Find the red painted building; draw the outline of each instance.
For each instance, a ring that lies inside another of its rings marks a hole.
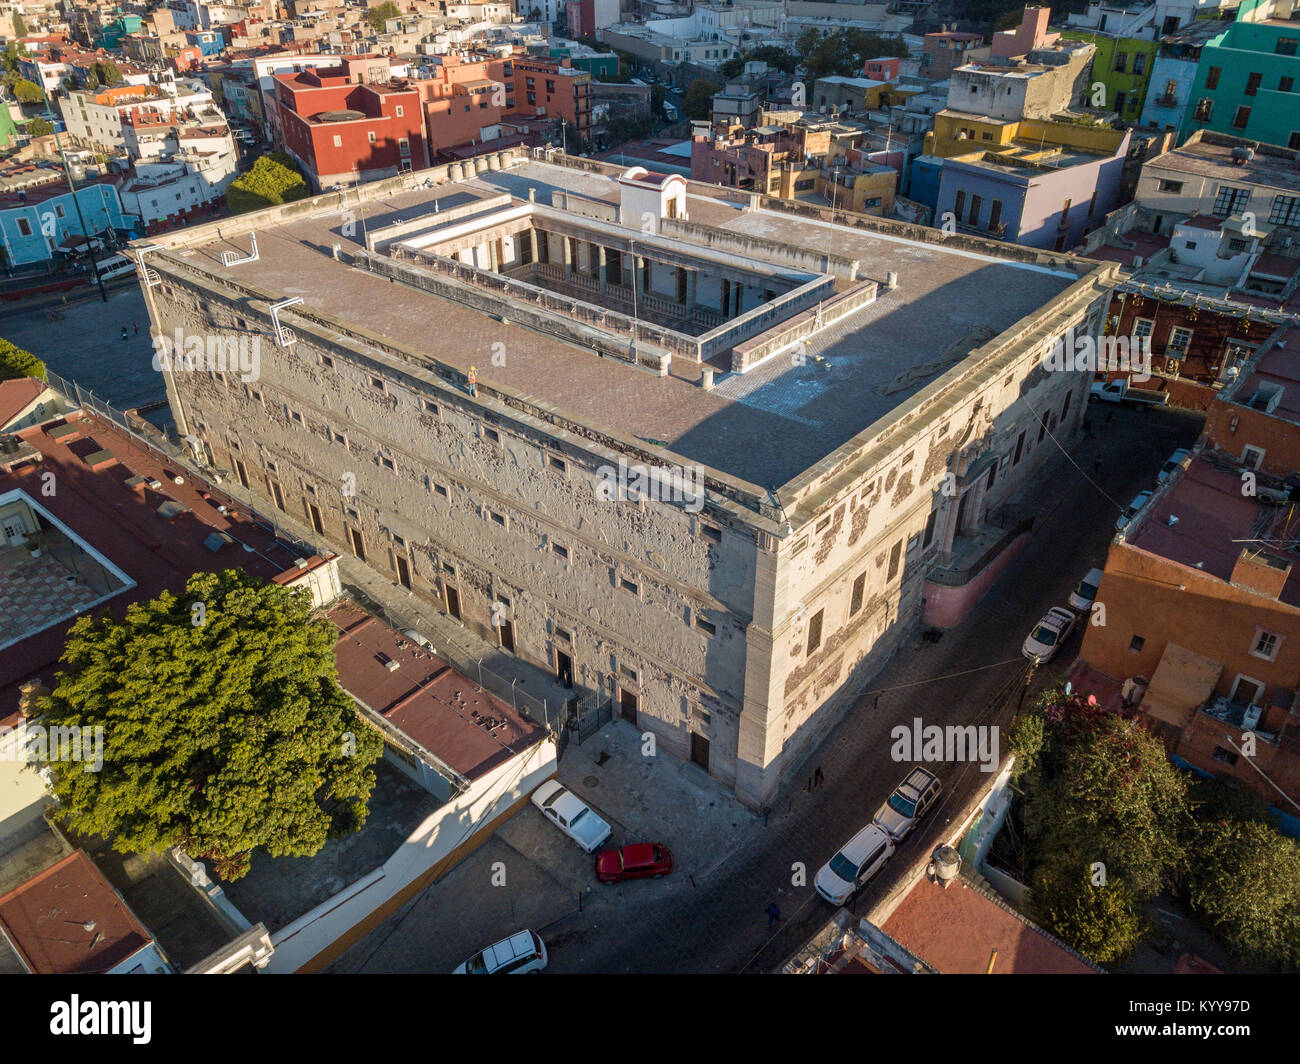
[[[569,61],[534,57],[516,57],[513,64],[515,111],[519,116],[560,118],[574,127],[584,139],[591,135],[591,77],[588,72],[573,68]]]
[[[318,189],[380,179],[429,165],[420,92],[404,80],[393,79],[385,56],[341,56],[341,66],[275,75],[275,93],[286,150],[294,157]]]

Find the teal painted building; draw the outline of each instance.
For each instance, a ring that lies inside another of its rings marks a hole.
[[[1201,129],[1300,150],[1300,18],[1274,18],[1275,0],[1243,0],[1235,19],[1224,32],[1206,43],[1202,50],[1187,112],[1180,128],[1180,140]]]
[[[586,70],[596,81],[608,76],[617,76],[619,72],[619,59],[615,52],[604,53],[592,52],[559,47],[549,49],[549,57],[560,59],[568,58],[575,69]]]
[[[101,42],[104,49],[113,50],[118,48],[122,38],[127,35],[140,32],[143,25],[142,19],[139,15],[131,14],[122,14],[104,27],[101,34]]]

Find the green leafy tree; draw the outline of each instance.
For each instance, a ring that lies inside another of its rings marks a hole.
[[[33,137],[45,136],[54,132],[54,124],[43,118],[37,117],[31,119],[25,124],[24,129],[28,136]]]
[[[95,772],[85,762],[51,761],[52,789],[58,801],[58,817],[79,833],[103,835],[122,853],[148,853],[180,845],[194,857],[211,860],[218,875],[231,880],[247,873],[253,851],[262,847],[272,856],[311,856],[330,838],[354,832],[364,823],[383,741],[359,719],[354,704],[337,682],[334,654],[336,632],[326,621],[310,619],[310,598],[237,570],[192,575],[181,598],[166,591],[152,601],[128,606],[124,619],[83,617],[70,630],[55,688],[41,703],[46,727],[79,727],[85,749],[87,729],[103,728],[102,766]]]
[[[1195,912],[1246,962],[1273,970],[1300,971],[1300,844],[1278,832],[1260,803],[1241,789],[1209,783],[1194,790],[1194,798],[1202,798],[1189,839],[1188,901]]]
[[[12,24],[15,37],[21,38],[27,35],[27,27],[20,13],[15,11],[12,15]]]
[[[291,159],[282,151],[259,156],[251,169],[232,182],[226,193],[226,203],[232,212],[238,214],[300,199],[308,195],[309,190],[303,177],[293,166]]]
[[[1032,907],[1035,918],[1043,927],[1098,964],[1118,961],[1129,955],[1147,932],[1133,893],[1121,879],[1108,876],[1102,883],[1088,865],[1071,855],[1064,855],[1036,869],[1032,884]]]
[[[120,84],[124,79],[121,71],[115,62],[110,60],[95,63],[92,68],[99,83],[110,87]]]
[[[6,380],[30,377],[45,379],[45,367],[42,361],[29,351],[20,348],[6,340],[0,338],[0,380]]]
[[[655,84],[651,86],[651,114],[654,119],[661,119],[664,117],[663,110],[663,105],[667,99],[667,88],[661,84]]]
[[[1180,835],[1190,815],[1185,778],[1170,762],[1162,742],[1134,723],[1078,699],[1062,698],[1045,715],[1047,730],[1056,733],[1044,746],[1042,778],[1025,810],[1026,833],[1036,853],[1053,856],[1064,854],[1103,866],[1107,879],[1122,879],[1138,901],[1150,899],[1178,879],[1184,862]]]
[[[711,116],[712,106],[712,98],[719,90],[717,83],[707,78],[699,78],[694,80],[688,85],[684,98],[683,104],[686,115],[692,119],[706,119]]]
[[[11,90],[15,98],[19,103],[28,105],[41,103],[44,99],[44,95],[39,85],[25,78],[18,78],[12,82]]]
[[[1045,721],[1041,713],[1031,711],[1020,715],[1013,723],[1007,734],[1009,749],[1016,759],[1013,774],[1016,780],[1034,775],[1047,740]]]
[[[745,61],[745,57],[737,56],[723,62],[718,69],[720,74],[725,78],[734,78],[743,73]]]
[[[388,1],[370,10],[366,16],[366,20],[371,29],[377,33],[383,32],[387,20],[401,17],[401,12],[396,3]]]

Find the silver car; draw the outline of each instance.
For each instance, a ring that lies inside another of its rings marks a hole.
[[[1022,655],[1039,666],[1051,660],[1070,635],[1076,622],[1076,614],[1060,606],[1052,607],[1026,639],[1022,648]]]
[[[942,788],[940,780],[932,772],[920,767],[915,767],[874,815],[873,823],[885,832],[896,842],[901,842],[908,836],[918,822],[936,803]]]

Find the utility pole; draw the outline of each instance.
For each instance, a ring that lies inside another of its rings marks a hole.
[[[82,233],[86,240],[87,252],[90,258],[90,268],[92,277],[97,285],[103,302],[107,303],[107,295],[102,278],[99,274],[93,246],[93,240],[86,223],[66,156],[62,146],[56,121],[53,125],[56,149],[60,156]],[[54,109],[42,77],[39,81],[47,112],[54,114]]]

